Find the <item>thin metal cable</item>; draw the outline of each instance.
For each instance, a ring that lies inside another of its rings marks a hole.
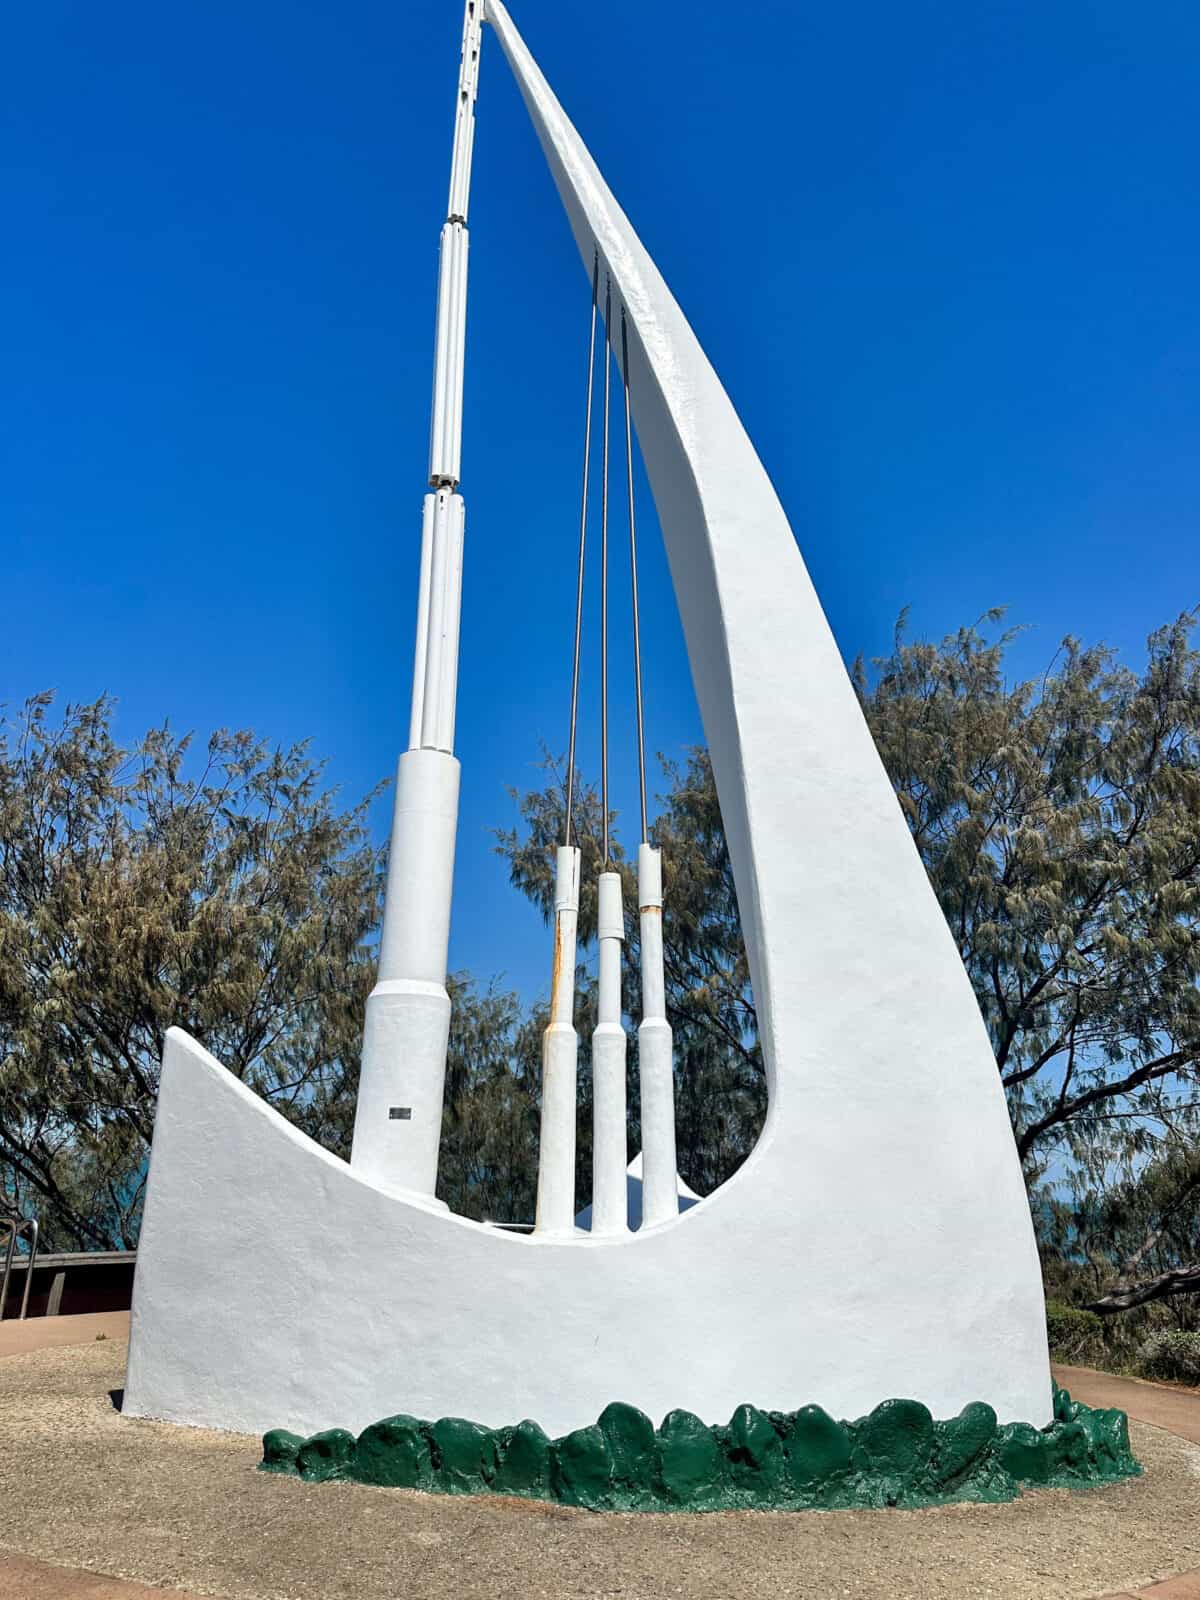
[[[631,577],[633,651],[636,699],[637,744],[642,843],[648,843],[648,827],[641,658],[637,551],[635,514],[628,343],[625,310],[622,306],[621,327],[623,382]]]
[[[598,252],[594,255],[583,465],[573,663],[564,822],[564,845],[570,846],[572,819],[575,767],[585,566],[594,380],[594,363],[598,306],[598,281],[599,265]]]
[[[602,463],[601,594],[601,645],[602,841],[602,867],[607,869],[609,858],[609,756],[608,729],[608,507],[610,391],[612,356],[611,333],[611,280],[606,278],[605,327],[605,374],[603,404]]]

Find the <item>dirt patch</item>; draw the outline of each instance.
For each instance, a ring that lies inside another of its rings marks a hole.
[[[1037,1491],[1009,1504],[890,1512],[657,1514],[597,1514],[499,1499],[460,1499],[348,1484],[315,1484],[257,1473],[258,1440],[120,1417],[108,1395],[124,1382],[124,1347],[110,1341],[9,1357],[0,1367],[0,1546],[32,1557],[234,1600],[597,1600],[665,1600],[1076,1600],[1133,1588],[1200,1565],[1200,1448],[1155,1429],[1134,1425],[1134,1447],[1147,1470],[1141,1479],[1096,1491]]]

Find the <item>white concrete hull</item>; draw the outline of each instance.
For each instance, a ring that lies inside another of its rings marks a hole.
[[[352,1427],[401,1410],[421,1416],[465,1415],[494,1426],[531,1416],[553,1433],[591,1422],[611,1399],[631,1401],[658,1419],[675,1406],[719,1422],[741,1401],[788,1410],[811,1400],[851,1418],[893,1395],[917,1398],[944,1417],[971,1400],[989,1400],[1003,1420],[1049,1421],[1050,1385],[1039,1269],[1023,1184],[990,1046],[967,978],[863,719],[782,508],[731,404],[676,304],[498,2],[487,9],[520,84],[591,277],[594,251],[628,317],[633,413],[667,548],[731,850],[767,1066],[770,1108],[761,1141],[733,1181],[683,1215],[633,1234],[552,1239],[515,1237],[423,1209],[369,1182],[295,1131],[182,1034],[168,1039],[135,1296],[126,1411],[230,1429]]]
[[[306,1434],[334,1424],[356,1430],[397,1410],[429,1418],[461,1414],[495,1427],[531,1415],[553,1435],[592,1421],[612,1398],[634,1402],[656,1420],[678,1405],[720,1422],[742,1401],[789,1410],[811,1399],[852,1418],[894,1394],[919,1396],[940,1416],[982,1397],[1005,1419],[1049,1420],[1049,1380],[1041,1328],[1017,1323],[1021,1287],[995,1273],[996,1230],[957,1254],[954,1221],[933,1198],[886,1206],[848,1173],[831,1188],[825,1162],[767,1136],[748,1170],[671,1223],[631,1235],[558,1242],[506,1234],[390,1196],[301,1134],[178,1029],[167,1040],[149,1193],[135,1289],[124,1413],[250,1433],[280,1425]],[[957,1187],[987,1193],[987,1174],[963,1169]]]

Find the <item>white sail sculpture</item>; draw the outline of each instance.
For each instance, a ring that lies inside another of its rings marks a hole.
[[[783,510],[729,400],[683,315],[498,0],[485,11],[520,86],[591,280],[601,280],[624,327],[634,423],[659,514],[728,837],[768,1076],[769,1110],[758,1145],[733,1179],[680,1215],[667,1162],[670,1058],[662,994],[648,983],[642,1027],[644,1118],[659,1126],[657,1171],[645,1162],[647,1223],[638,1233],[620,1225],[625,1195],[585,1233],[572,1228],[574,1029],[569,992],[579,888],[578,856],[569,841],[559,858],[560,985],[547,1071],[538,1231],[528,1237],[484,1227],[431,1204],[444,1056],[444,960],[458,767],[450,751],[454,668],[442,653],[440,727],[413,739],[442,775],[399,790],[376,1034],[369,1030],[352,1164],[309,1141],[179,1029],[168,1034],[139,1254],[125,1412],[236,1430],[359,1428],[390,1413],[467,1416],[493,1427],[530,1415],[553,1435],[589,1423],[616,1398],[659,1418],[676,1406],[720,1422],[741,1402],[788,1409],[811,1401],[851,1418],[894,1396],[914,1396],[945,1417],[972,1400],[990,1401],[1002,1420],[1049,1421],[1050,1387],[1040,1276],[1026,1199],[997,1073],[973,993],[867,729]],[[421,584],[430,648],[455,649],[462,521],[455,461],[431,487],[434,536]],[[639,860],[643,952],[654,950],[661,892],[652,851]],[[468,3],[458,127],[472,114],[481,14]],[[465,294],[465,187],[443,243],[458,263],[440,302]],[[619,943],[617,907],[606,906],[601,939]],[[433,852],[411,854],[409,828],[435,841]],[[456,139],[456,173],[471,153]]]

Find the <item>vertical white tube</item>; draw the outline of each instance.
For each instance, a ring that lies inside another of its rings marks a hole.
[[[457,220],[445,223],[441,237],[429,471],[432,485],[453,485],[459,481],[461,466],[462,409],[469,241],[465,225]]]
[[[561,1235],[574,1232],[578,1039],[574,1025],[575,965],[581,852],[573,846],[559,847],[556,862],[554,963],[552,976],[550,1021],[542,1040],[542,1098],[535,1233]]]
[[[368,1000],[351,1163],[368,1180],[433,1204],[438,1166],[447,1046],[451,1008],[445,986],[460,766],[451,754],[422,748],[402,754],[398,768],[378,980]]]
[[[474,134],[474,110],[477,91],[479,56],[484,9],[483,0],[466,0],[464,19],[452,162],[448,201],[448,217],[466,222],[467,217]]]
[[[446,439],[447,453],[446,476],[456,484],[461,476],[461,456],[467,299],[469,236],[465,226],[457,223],[452,225],[456,232],[453,280],[451,285],[452,305],[452,321],[449,333],[450,340],[449,363],[455,378],[447,395]]]
[[[619,1234],[628,1228],[626,1114],[626,1037],[621,1021],[621,956],[624,928],[620,874],[609,871],[599,876],[598,940],[599,948],[598,1022],[592,1037],[593,1107],[593,1188],[592,1235]]]
[[[416,630],[415,635],[414,665],[409,744],[410,749],[418,748],[421,743],[429,620],[432,558],[435,530],[436,495],[428,492],[424,497]]]
[[[433,387],[431,408],[429,480],[434,486],[452,481],[448,464],[450,453],[448,414],[451,387],[456,377],[451,358],[454,343],[452,331],[456,301],[455,281],[457,258],[456,242],[462,224],[446,222],[440,237]]]
[[[429,598],[425,638],[418,640],[417,657],[424,667],[419,741],[422,747],[450,751],[453,747],[459,642],[465,509],[461,496],[443,489],[434,494],[429,581]]]
[[[424,644],[425,676],[420,744],[425,748],[438,748],[443,674],[442,664],[445,645],[445,605],[447,550],[447,519],[449,493],[439,489],[435,496],[430,585],[430,606],[427,614],[426,637]]]
[[[449,497],[445,535],[446,539],[445,586],[443,622],[444,645],[441,665],[440,700],[436,747],[446,751],[453,750],[455,728],[465,524],[465,506],[461,495],[454,494]]]
[[[483,0],[466,0],[447,219],[441,232],[430,445],[430,494],[425,497],[409,750],[399,759],[378,980],[368,1001],[351,1162],[369,1180],[435,1206],[450,1009],[445,987],[460,767],[452,755],[457,679],[464,509],[459,494],[468,247],[466,225]]]
[[[643,1169],[643,1227],[649,1227],[678,1215],[677,1171],[672,1030],[666,1017],[663,948],[661,854],[645,842],[639,847],[638,866],[643,1014],[638,1033]]]

